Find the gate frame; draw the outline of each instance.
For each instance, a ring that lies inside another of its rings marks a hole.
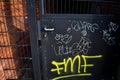
[[[39,4],[40,14],[40,20],[37,21],[36,18],[36,11],[35,4],[35,0],[27,0],[28,6],[27,4],[28,10],[28,17],[30,29],[30,37],[31,43],[32,55],[33,67],[34,71],[33,69],[34,73],[33,71],[34,75],[34,80],[43,80],[41,72],[43,72],[42,69],[41,63],[42,65],[41,61],[42,61],[40,56],[42,55],[41,49],[39,43],[41,40],[41,23],[42,15],[45,15],[43,14],[48,15],[52,15],[50,14],[45,14],[44,11],[44,0],[39,0]],[[103,0],[99,0],[101,1]]]
[[[41,73],[40,58],[40,54],[39,41],[38,34],[39,36],[38,31],[38,26],[36,16],[36,3],[35,2],[37,1],[33,0],[26,0],[27,2],[28,17],[29,28],[30,32],[30,37],[31,47],[32,57],[33,71],[34,80],[42,80],[41,77],[42,74]]]

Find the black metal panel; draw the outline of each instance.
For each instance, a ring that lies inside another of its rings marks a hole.
[[[43,80],[119,80],[119,74],[118,69],[120,65],[117,61],[119,61],[120,53],[119,49],[120,47],[119,43],[120,39],[119,35],[120,31],[119,25],[120,15],[119,17],[120,9],[120,2],[117,0],[64,0],[41,0],[41,29],[42,33],[41,38],[42,53],[41,51],[42,66]],[[94,64],[94,66],[92,65],[90,64]],[[86,59],[84,58],[87,57]]]
[[[120,50],[119,52],[120,47],[120,43],[119,45],[120,39],[119,35],[120,33],[120,26],[119,28],[120,22],[120,17],[117,16],[117,19],[115,16],[101,15],[63,15],[57,14],[59,15],[43,15],[42,18],[42,29],[42,57],[42,66],[43,80],[119,80],[119,73],[117,72],[120,65],[119,64]]]

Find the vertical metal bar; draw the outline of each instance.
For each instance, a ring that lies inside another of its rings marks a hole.
[[[72,0],[72,14],[74,14],[74,10],[75,8],[74,5],[75,7],[74,3],[75,5],[75,0]]]
[[[61,14],[63,11],[62,7],[63,8],[62,2],[64,1],[61,0],[60,2],[61,6],[60,4],[61,7],[60,12]]]
[[[37,20],[38,30],[38,40],[41,40],[41,25],[40,20]]]
[[[80,1],[80,15],[82,12],[82,1]]]
[[[78,3],[79,5],[78,1],[79,0],[76,0],[76,14],[78,14]]]
[[[87,1],[87,12],[85,13],[90,14],[89,7],[90,9],[90,3],[91,2]]]
[[[48,1],[49,13],[51,13],[51,11],[50,0],[48,0]],[[41,5],[42,5],[42,4],[41,3]]]
[[[84,1],[83,4],[83,14],[85,14],[86,8],[86,1]]]
[[[68,9],[69,7],[68,12],[70,15],[71,7],[70,2],[71,4],[70,0],[68,2],[68,7],[69,5]]]
[[[44,6],[45,8],[44,4],[44,0],[41,0],[41,9],[40,9],[42,14],[46,13],[43,11],[45,11]]]
[[[45,0],[38,0],[39,4],[39,8],[40,14],[39,13],[40,17],[40,20],[37,20],[37,26],[38,30],[37,28],[38,34],[38,40],[41,40],[41,23],[42,15],[46,14],[47,12],[48,14],[47,9],[47,1]],[[42,9],[42,5],[44,7],[44,12]],[[44,4],[42,4],[42,3],[43,3]]]
[[[88,10],[88,11],[91,15],[91,8],[92,2],[89,1],[88,5],[89,3]]]
[[[41,78],[40,63],[40,57],[39,59],[40,55],[38,41],[38,33],[37,28],[38,30],[37,25],[36,15],[35,4],[35,0],[27,0],[28,6],[27,4],[28,14],[29,25],[30,29],[29,27],[30,31],[30,35],[31,47],[32,51],[31,49],[32,53],[32,58],[33,66],[34,80],[43,80]],[[42,14],[44,14],[43,11]]]
[[[58,0],[56,2],[57,8],[56,12],[58,13],[59,6],[57,5],[59,4],[58,1]]]
[[[67,4],[66,0],[65,0],[65,4],[64,9],[65,14],[68,12],[66,11],[67,9]]]
[[[91,9],[92,14],[95,14],[96,12],[95,2],[92,2]]]
[[[55,0],[52,0],[52,2],[53,14],[55,13],[54,8],[55,10],[54,1]]]

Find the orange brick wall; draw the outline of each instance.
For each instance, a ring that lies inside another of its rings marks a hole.
[[[26,29],[24,25],[24,23],[25,17],[22,17],[26,15],[24,11],[25,11],[25,7],[22,3],[22,0],[10,0],[11,7],[10,5],[11,9],[11,13],[13,13],[10,15],[15,16],[11,19],[13,20],[13,25],[18,29],[25,31]]]
[[[18,52],[20,52],[21,49],[22,50],[23,50],[22,47],[20,48],[19,49],[19,51],[16,50],[18,50],[18,49],[17,49],[13,46],[10,45],[17,45],[17,43],[24,43],[22,44],[26,43],[23,41],[28,41],[29,37],[27,36],[22,36],[23,38],[23,40],[18,40],[22,38],[18,35],[20,34],[13,33],[15,34],[12,33],[9,33],[9,31],[27,31],[28,29],[28,25],[25,25],[25,19],[27,15],[26,11],[25,11],[26,9],[25,8],[26,6],[22,4],[22,1],[24,0],[8,0],[11,2],[6,2],[0,1],[0,76],[4,76],[2,77],[0,77],[0,80],[13,79],[17,79],[20,73],[16,70],[3,70],[6,69],[15,69],[21,66],[25,66],[24,65],[20,65],[21,63],[19,59],[16,59],[14,58],[18,56]],[[21,51],[20,55],[24,55],[25,54]],[[9,59],[1,59],[3,58],[11,58]],[[8,17],[11,16],[13,17]]]
[[[7,46],[11,44],[10,42],[11,42],[9,38],[10,38],[10,34],[8,32],[8,28],[5,15],[5,3],[1,2],[0,1],[1,9],[0,11],[2,12],[0,19],[0,20],[2,23],[0,25],[0,33],[1,31],[0,40],[0,46],[1,44],[0,51],[0,58],[6,58],[15,57],[13,55],[13,51],[11,46]],[[3,68],[2,74],[4,72],[3,76],[4,75],[3,79],[0,80],[2,80],[10,78],[16,78],[17,76],[17,74],[15,70],[14,74],[12,70],[5,70],[3,69],[16,68],[16,65],[15,60],[11,59],[7,60],[9,59],[0,59],[1,68]],[[15,76],[10,76],[13,75]]]
[[[4,74],[3,68],[4,67],[0,66],[0,80],[6,80]],[[1,65],[1,64],[0,63],[0,65]]]

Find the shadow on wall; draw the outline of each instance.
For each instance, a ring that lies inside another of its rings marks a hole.
[[[0,75],[4,76],[3,77],[2,79],[0,76],[0,80],[13,79],[18,79],[21,74],[22,71],[18,70],[21,68],[25,68],[29,61],[25,59],[22,58],[27,57],[31,57],[30,44],[29,35],[27,19],[26,6],[26,2],[22,0],[17,1],[11,0],[4,1],[6,0],[2,1],[0,1],[0,23],[1,21],[0,28]]]

